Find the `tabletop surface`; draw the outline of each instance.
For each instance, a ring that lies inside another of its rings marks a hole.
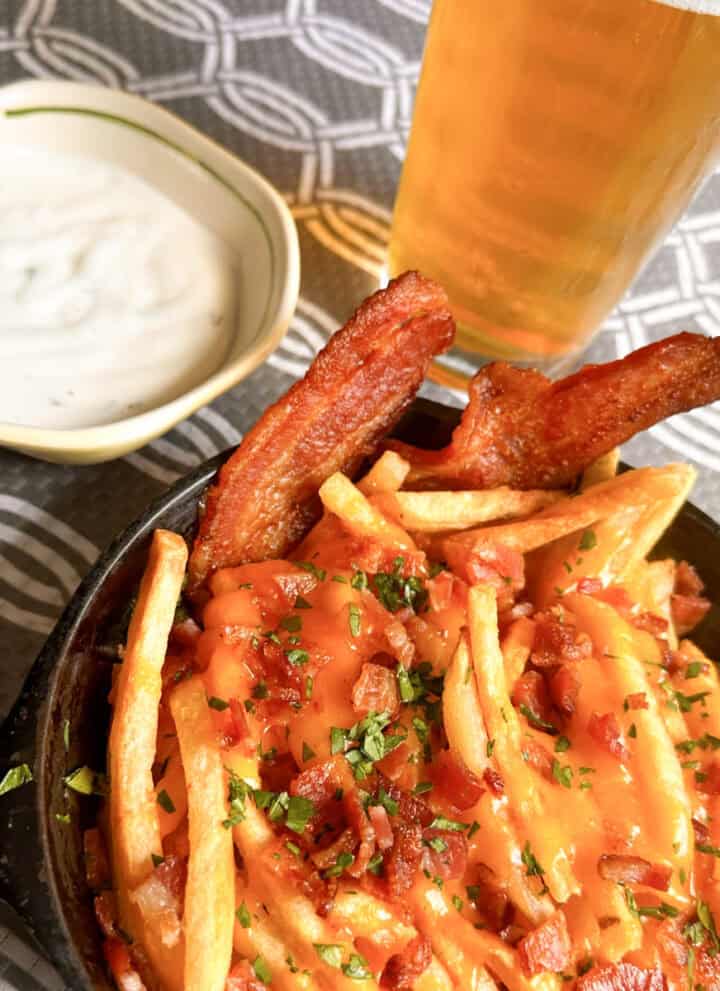
[[[96,467],[66,467],[46,464],[9,451],[0,453],[0,718],[9,709],[25,674],[67,600],[102,548],[172,482],[212,455],[236,443],[265,407],[300,376],[329,335],[381,280],[392,205],[409,126],[430,0],[4,0],[0,5],[0,85],[28,77],[74,80],[125,89],[157,102],[200,128],[270,178],[287,200],[297,223],[302,255],[302,294],[288,335],[266,364],[228,393],[137,453]],[[689,210],[597,336],[586,356],[589,361],[608,360],[681,329],[720,333],[720,173],[707,181]],[[720,404],[675,417],[624,446],[623,459],[636,465],[688,459],[700,469],[692,500],[713,517],[720,518]],[[0,990],[63,987],[46,963],[16,936],[14,922],[0,907]],[[460,398],[428,384],[424,394],[455,404]]]

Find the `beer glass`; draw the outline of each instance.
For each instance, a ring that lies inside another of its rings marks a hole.
[[[458,324],[458,346],[475,356],[501,357],[550,369],[569,363],[616,304],[648,256],[681,213],[720,150],[720,0],[434,0],[409,143],[394,212],[389,259],[392,274],[415,267],[446,287]]]

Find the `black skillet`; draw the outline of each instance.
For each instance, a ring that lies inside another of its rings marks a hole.
[[[159,526],[190,536],[195,525],[198,500],[229,452],[216,456],[174,486],[113,542],[77,590],[32,668],[19,699],[0,731],[0,778],[8,767],[24,761],[32,766],[36,781],[0,798],[0,895],[20,913],[73,991],[110,990],[101,952],[101,942],[84,876],[81,832],[95,821],[97,800],[73,795],[67,801],[62,777],[80,765],[103,769],[109,718],[107,699],[113,660],[102,647],[117,641],[129,603],[142,573],[151,534]],[[696,564],[706,583],[713,607],[693,637],[711,657],[720,644],[720,526],[688,503],[656,550],[657,555],[684,558]],[[427,447],[442,447],[457,419],[459,411],[418,399],[395,433],[403,439]],[[71,727],[69,753],[65,748],[63,728],[67,719]],[[70,812],[69,824],[55,818]]]

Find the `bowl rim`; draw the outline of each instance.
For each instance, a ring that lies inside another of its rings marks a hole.
[[[241,354],[224,364],[202,382],[172,400],[105,425],[57,429],[0,422],[0,444],[34,452],[60,453],[70,451],[86,453],[122,445],[129,451],[153,439],[239,383],[276,349],[288,328],[298,300],[300,285],[300,251],[297,231],[290,209],[278,190],[256,170],[176,114],[136,95],[84,83],[49,80],[22,80],[0,88],[0,127],[5,119],[33,114],[72,113],[133,127],[149,140],[154,140],[189,160],[243,201],[261,227],[267,239],[276,278],[284,281],[273,313],[267,306],[253,339]],[[247,201],[241,190],[253,187],[266,201],[267,215],[274,215],[276,231],[274,237],[262,211]]]

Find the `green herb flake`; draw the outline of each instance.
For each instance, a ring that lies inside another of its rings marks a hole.
[[[303,741],[302,752],[302,758],[303,762],[307,762],[313,759],[316,755],[315,751],[307,744],[307,742]]]
[[[63,824],[68,824],[72,821],[69,813],[55,813],[55,820]]]
[[[344,752],[348,735],[348,730],[337,727],[331,727],[330,739],[331,741],[331,754],[334,755]]]
[[[572,779],[573,775],[572,768],[568,765],[563,766],[555,757],[552,763],[552,775],[555,780],[564,787],[570,789],[572,786]]]
[[[458,832],[463,832],[469,828],[469,824],[449,819],[443,816],[435,816],[431,823],[429,828],[443,830]]]
[[[294,608],[300,610],[306,610],[312,608],[311,603],[306,599],[300,595],[297,595],[294,604]]]
[[[353,980],[370,980],[373,976],[364,957],[356,953],[351,953],[347,963],[343,963],[341,969],[345,976]]]
[[[551,735],[558,735],[559,731],[555,726],[534,713],[526,704],[522,703],[519,706],[519,710],[529,723],[535,728]]]
[[[171,814],[175,813],[176,809],[174,804],[171,798],[165,789],[162,789],[157,796],[157,802],[166,813]]]
[[[294,666],[303,666],[308,662],[309,656],[306,650],[299,648],[294,648],[285,651],[285,655],[289,663]]]
[[[295,566],[311,574],[319,581],[324,581],[327,575],[326,570],[317,566],[311,562],[304,562],[299,561],[293,562]]]
[[[355,603],[349,603],[349,627],[351,635],[354,637],[360,636],[361,630],[361,611],[359,606]]]
[[[570,749],[571,745],[570,740],[566,736],[562,735],[557,738],[555,744],[554,749],[556,753],[563,753]]]
[[[703,662],[695,661],[688,664],[685,670],[685,679],[693,679],[699,676],[703,670]]]
[[[368,581],[367,574],[361,570],[356,570],[350,582],[351,587],[357,590],[364,590],[368,588]]]
[[[222,699],[214,696],[208,698],[207,702],[209,707],[217,711],[222,711],[226,710],[229,706],[228,702]]]
[[[235,914],[238,921],[243,928],[250,928],[252,923],[251,914],[244,900],[237,909]]]
[[[496,742],[495,739],[489,739],[486,744],[486,754],[488,758],[491,758],[493,754]]]
[[[105,775],[99,772],[94,771],[85,765],[73,771],[63,779],[66,786],[79,794],[105,796],[107,789],[107,784]],[[0,783],[0,794],[2,794],[2,783]]]
[[[258,980],[267,985],[271,983],[272,979],[272,974],[268,962],[260,955],[258,955],[252,964],[254,973]]]
[[[353,864],[355,859],[353,854],[346,852],[340,852],[337,857],[335,863],[325,870],[322,876],[327,879],[340,877],[344,873],[345,869]]]
[[[468,833],[468,839],[473,837],[480,829],[480,824],[475,820],[473,820]]]
[[[579,548],[580,551],[588,551],[594,548],[597,544],[597,538],[594,530],[590,529],[584,531],[580,539]]]
[[[714,846],[709,844],[701,843],[695,843],[695,849],[699,852],[716,857],[716,858],[720,858],[720,847]]]
[[[635,723],[633,722],[630,726],[628,730],[628,738],[637,738],[637,728]]]
[[[297,615],[291,615],[283,618],[280,622],[281,628],[291,633],[296,633],[302,630],[302,618]]]
[[[457,895],[453,895],[451,900],[453,905],[459,913],[463,911],[464,904],[461,898]]]
[[[432,790],[433,786],[432,782],[426,781],[422,781],[417,783],[413,789],[413,794],[420,795],[428,792]]]
[[[31,769],[27,763],[23,763],[8,770],[5,774],[0,782],[0,796],[33,781],[33,775]],[[91,794],[92,790],[86,793]]]
[[[266,683],[261,681],[257,683],[254,687],[252,691],[252,697],[257,700],[265,699],[269,696],[269,691]]]
[[[381,787],[378,792],[377,803],[383,807],[390,816],[395,816],[398,814],[399,808],[398,802],[394,799]]]
[[[314,684],[314,680],[312,676],[307,676],[305,680],[305,698],[308,700],[312,699],[313,693]]]
[[[156,854],[152,852],[151,858],[153,865],[156,868],[161,865],[165,862],[165,858],[161,855]]]
[[[383,857],[381,853],[377,853],[368,861],[367,870],[377,876],[381,874],[383,863]]]
[[[315,805],[312,800],[299,796],[290,796],[287,808],[287,819],[286,824],[288,829],[299,834],[303,832],[309,821],[315,813]]]
[[[313,943],[313,946],[320,959],[327,965],[336,969],[340,969],[342,964],[342,954],[343,956],[342,946],[335,944],[331,944]]]

